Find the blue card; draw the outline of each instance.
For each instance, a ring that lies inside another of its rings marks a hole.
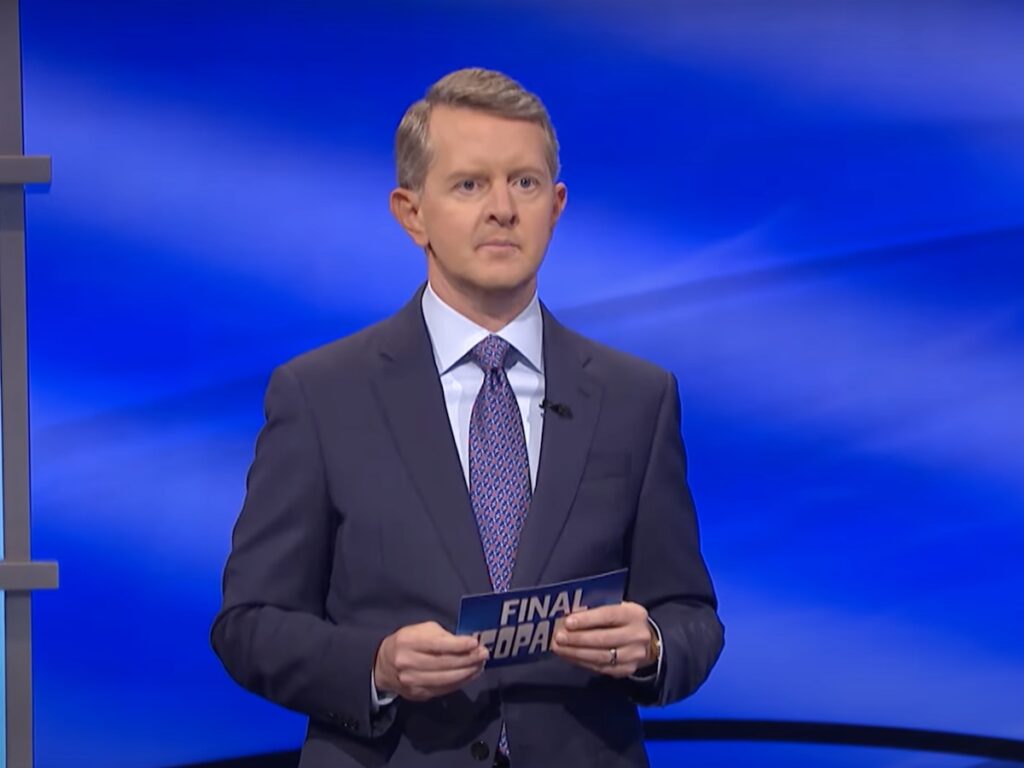
[[[462,597],[456,634],[477,636],[490,652],[487,668],[535,661],[550,651],[551,640],[566,615],[574,611],[622,602],[628,569],[621,569],[599,575],[526,589],[466,596]]]

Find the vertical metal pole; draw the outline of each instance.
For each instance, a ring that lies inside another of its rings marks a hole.
[[[31,679],[31,590],[37,586],[30,551],[29,442],[27,356],[24,191],[18,175],[23,167],[23,138],[19,0],[0,0],[0,168],[14,170],[2,174],[6,183],[0,183],[0,399],[0,449],[2,453],[3,522],[3,562],[0,571],[0,589],[5,590],[6,690],[6,765],[10,768],[30,768],[33,764],[33,709]]]

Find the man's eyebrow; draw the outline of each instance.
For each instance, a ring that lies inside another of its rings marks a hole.
[[[457,179],[471,177],[488,176],[489,172],[480,167],[475,169],[468,167],[454,170],[444,176],[445,181],[453,181]],[[526,164],[528,165],[514,167],[509,173],[509,178],[520,176],[526,174],[532,174],[542,176],[547,172],[545,167]]]
[[[457,169],[445,175],[444,179],[447,181],[452,181],[460,178],[475,177],[486,175],[486,172],[481,169],[472,169],[467,167],[466,168]]]
[[[530,165],[525,165],[516,168],[511,172],[510,176],[518,176],[526,174],[531,174],[541,176],[545,175],[547,171],[546,167]]]

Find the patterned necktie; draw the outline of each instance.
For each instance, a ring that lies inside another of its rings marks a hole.
[[[484,372],[484,381],[472,408],[469,436],[470,498],[480,534],[492,586],[495,591],[506,591],[509,587],[520,535],[531,498],[529,459],[520,409],[506,374],[505,367],[510,345],[498,336],[490,335],[472,349],[471,357]],[[503,722],[498,749],[509,755],[506,730]]]
[[[484,371],[484,381],[472,408],[469,438],[470,496],[481,538],[492,586],[495,591],[506,591],[509,587],[521,530],[531,499],[529,461],[520,409],[505,372],[505,364],[510,345],[498,336],[490,335],[472,349],[471,357]]]

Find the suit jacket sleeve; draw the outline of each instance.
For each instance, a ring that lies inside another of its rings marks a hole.
[[[333,565],[335,533],[340,519],[329,498],[319,437],[299,379],[287,365],[274,370],[265,397],[266,422],[257,440],[255,456],[248,475],[246,498],[232,536],[232,546],[223,577],[223,605],[212,626],[211,643],[230,675],[245,688],[283,706],[329,722],[353,735],[372,737],[383,733],[394,718],[393,706],[374,714],[370,707],[370,675],[383,632],[332,621],[325,617],[325,601]]]
[[[704,682],[722,650],[725,631],[717,615],[717,602],[709,575],[701,553],[694,505],[686,480],[686,458],[680,430],[680,408],[676,378],[667,373],[647,464],[640,491],[637,515],[631,543],[631,568],[628,599],[644,605],[662,633],[663,663],[656,685],[634,684],[633,695],[641,705],[666,705],[690,695]]]

